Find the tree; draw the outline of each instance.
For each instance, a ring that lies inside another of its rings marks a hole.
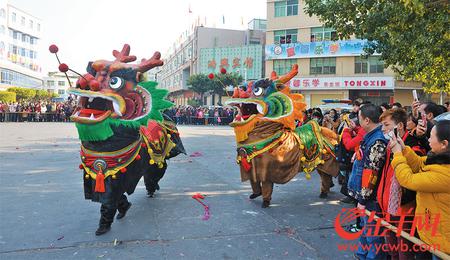
[[[56,93],[50,93],[48,91],[42,90],[37,90],[35,96],[36,99],[41,100],[46,100],[51,98],[53,96],[51,95]]]
[[[225,88],[228,86],[236,86],[240,84],[243,80],[243,78],[240,74],[233,72],[232,73],[216,74],[213,80],[212,81],[211,89],[215,94],[219,95],[219,99],[218,103],[221,104],[222,98],[222,97],[225,93]]]
[[[0,101],[3,102],[7,103],[16,102],[16,93],[14,92],[4,91],[0,91]]]
[[[450,92],[450,67],[448,63],[450,46],[450,26],[448,10],[449,10],[449,0],[405,0],[393,1],[371,0],[358,1],[344,0],[306,0],[305,10],[310,15],[316,15],[326,26],[335,28],[340,39],[348,39],[352,34],[360,39],[366,39],[370,42],[365,52],[370,55],[376,52],[381,54],[386,66],[392,66],[394,70],[407,80],[416,80],[422,82],[426,91],[435,93],[441,91]]]
[[[187,81],[187,84],[190,85],[189,88],[190,89],[197,93],[201,96],[201,102],[203,105],[203,97],[204,93],[210,90],[211,82],[211,81],[206,75],[202,74],[196,74],[190,76]]]
[[[16,87],[11,87],[13,88],[8,88],[7,91],[16,93],[16,96],[17,100],[24,101],[28,101],[35,97],[36,94],[36,90],[32,89]]]

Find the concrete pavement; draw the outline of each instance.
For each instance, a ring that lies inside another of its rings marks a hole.
[[[241,183],[238,168],[235,162],[235,144],[232,129],[227,127],[183,126],[179,128],[188,155],[198,151],[203,155],[199,157],[179,156],[170,160],[167,174],[160,183],[161,189],[154,198],[147,198],[142,180],[134,194],[128,198],[134,204],[125,218],[114,222],[110,232],[97,238],[94,233],[98,223],[100,205],[83,199],[82,174],[79,168],[79,142],[74,124],[69,123],[1,123],[0,131],[0,259],[331,259],[352,257],[352,252],[339,252],[336,244],[342,242],[333,229],[334,218],[344,206],[337,203],[341,197],[337,183],[327,200],[319,199],[320,178],[316,173],[311,180],[306,180],[301,173],[290,183],[283,185],[275,185],[272,206],[267,209],[260,208],[261,198],[252,201],[248,199],[251,189],[249,183]],[[190,197],[197,192],[207,195],[206,201],[210,206],[211,218],[202,221],[203,207]]]

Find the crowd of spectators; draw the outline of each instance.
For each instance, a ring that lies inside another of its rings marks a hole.
[[[63,102],[58,102],[38,100],[26,102],[13,102],[9,103],[0,101],[0,122],[66,122],[70,120],[69,118],[73,111],[76,106],[76,101],[71,99]]]

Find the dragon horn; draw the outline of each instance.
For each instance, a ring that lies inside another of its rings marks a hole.
[[[278,79],[278,75],[277,75],[276,71],[272,71],[271,76],[271,80],[273,80],[273,81],[277,79]]]
[[[295,76],[297,75],[298,71],[298,64],[294,64],[292,67],[291,71],[287,74],[280,77],[277,81],[283,84],[289,81]]]

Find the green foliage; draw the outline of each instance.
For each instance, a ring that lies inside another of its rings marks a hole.
[[[216,74],[212,82],[210,90],[211,90],[215,93],[221,96],[225,94],[225,87],[232,85],[232,86],[236,86],[240,84],[243,80],[243,78],[240,74],[236,73],[232,73],[220,74]]]
[[[53,96],[51,95],[56,93],[49,93],[48,91],[44,90],[37,90],[34,98],[40,100],[50,99]]]
[[[339,0],[305,0],[307,5],[305,9],[308,14],[318,16],[325,26],[335,28],[340,39],[346,39],[353,35],[360,39],[369,39],[369,45],[366,49],[367,54],[381,53],[386,66],[392,66],[395,71],[408,80],[417,80],[423,82],[426,92],[437,92],[441,91],[450,92],[450,77],[449,54],[450,46],[449,1],[435,0],[415,0],[383,1],[369,0],[361,1]]]
[[[7,91],[16,93],[16,99],[22,101],[28,101],[35,97],[36,93],[36,90],[32,89],[16,87],[11,87],[13,88],[8,88]]]
[[[209,90],[210,90],[211,82],[207,75],[203,74],[194,74],[196,75],[192,75],[188,78],[187,83],[189,85],[189,89],[190,89],[199,94],[202,96],[203,94]]]
[[[200,102],[199,101],[194,99],[191,99],[187,101],[188,105],[195,107],[196,107],[200,106]]]
[[[7,103],[16,102],[16,94],[15,92],[5,91],[0,91],[0,101],[3,102]]]

